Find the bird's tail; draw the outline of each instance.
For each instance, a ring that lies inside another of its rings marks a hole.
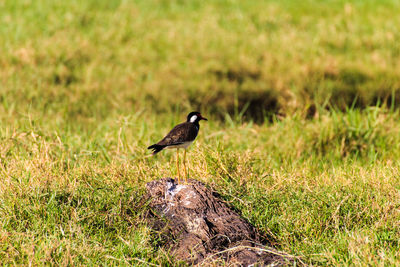
[[[152,149],[153,155],[157,154],[159,152],[165,148],[167,146],[163,145],[154,144],[150,146],[146,149]]]

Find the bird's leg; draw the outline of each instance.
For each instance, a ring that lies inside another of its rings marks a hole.
[[[185,184],[187,184],[187,176],[186,161],[186,149],[184,149],[184,161],[183,159],[184,170],[185,180]]]
[[[178,176],[178,185],[180,182],[180,178],[179,163],[179,148],[177,148],[176,159],[177,172]]]

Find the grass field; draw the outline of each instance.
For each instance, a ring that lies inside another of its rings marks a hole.
[[[51,1],[47,0],[0,0],[0,263],[14,265],[41,265],[45,262],[61,265],[123,265],[174,264],[172,257],[160,249],[160,242],[142,220],[142,208],[138,208],[146,181],[176,174],[173,151],[164,152],[155,157],[147,157],[146,147],[159,139],[175,124],[184,120],[188,111],[199,110],[210,121],[203,123],[198,139],[188,152],[190,175],[213,187],[246,218],[272,239],[276,247],[312,265],[400,266],[400,163],[400,30],[400,2],[393,0],[307,1],[163,0],[134,1],[122,0]]]

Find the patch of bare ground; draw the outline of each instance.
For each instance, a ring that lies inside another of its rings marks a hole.
[[[176,260],[182,260],[190,264],[216,264],[221,263],[238,266],[264,265],[281,266],[292,264],[296,261],[302,263],[299,259],[271,247],[267,239],[260,234],[253,226],[225,203],[217,193],[208,188],[201,182],[194,180],[189,180],[189,184],[177,184],[175,180],[170,178],[165,178],[146,183],[147,195],[150,200],[150,210],[146,216],[153,230],[157,231],[163,238],[163,247],[170,251]]]

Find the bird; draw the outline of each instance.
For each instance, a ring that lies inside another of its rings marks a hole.
[[[194,111],[187,114],[187,121],[177,125],[159,142],[148,147],[148,149],[152,149],[152,154],[155,155],[161,151],[165,149],[170,149],[177,148],[176,157],[176,163],[178,175],[178,185],[180,182],[179,159],[179,149],[182,148],[184,149],[184,160],[183,160],[185,179],[185,183],[187,183],[186,160],[186,150],[193,142],[197,136],[200,128],[199,121],[203,120],[207,121],[208,119],[203,117],[200,112]]]

